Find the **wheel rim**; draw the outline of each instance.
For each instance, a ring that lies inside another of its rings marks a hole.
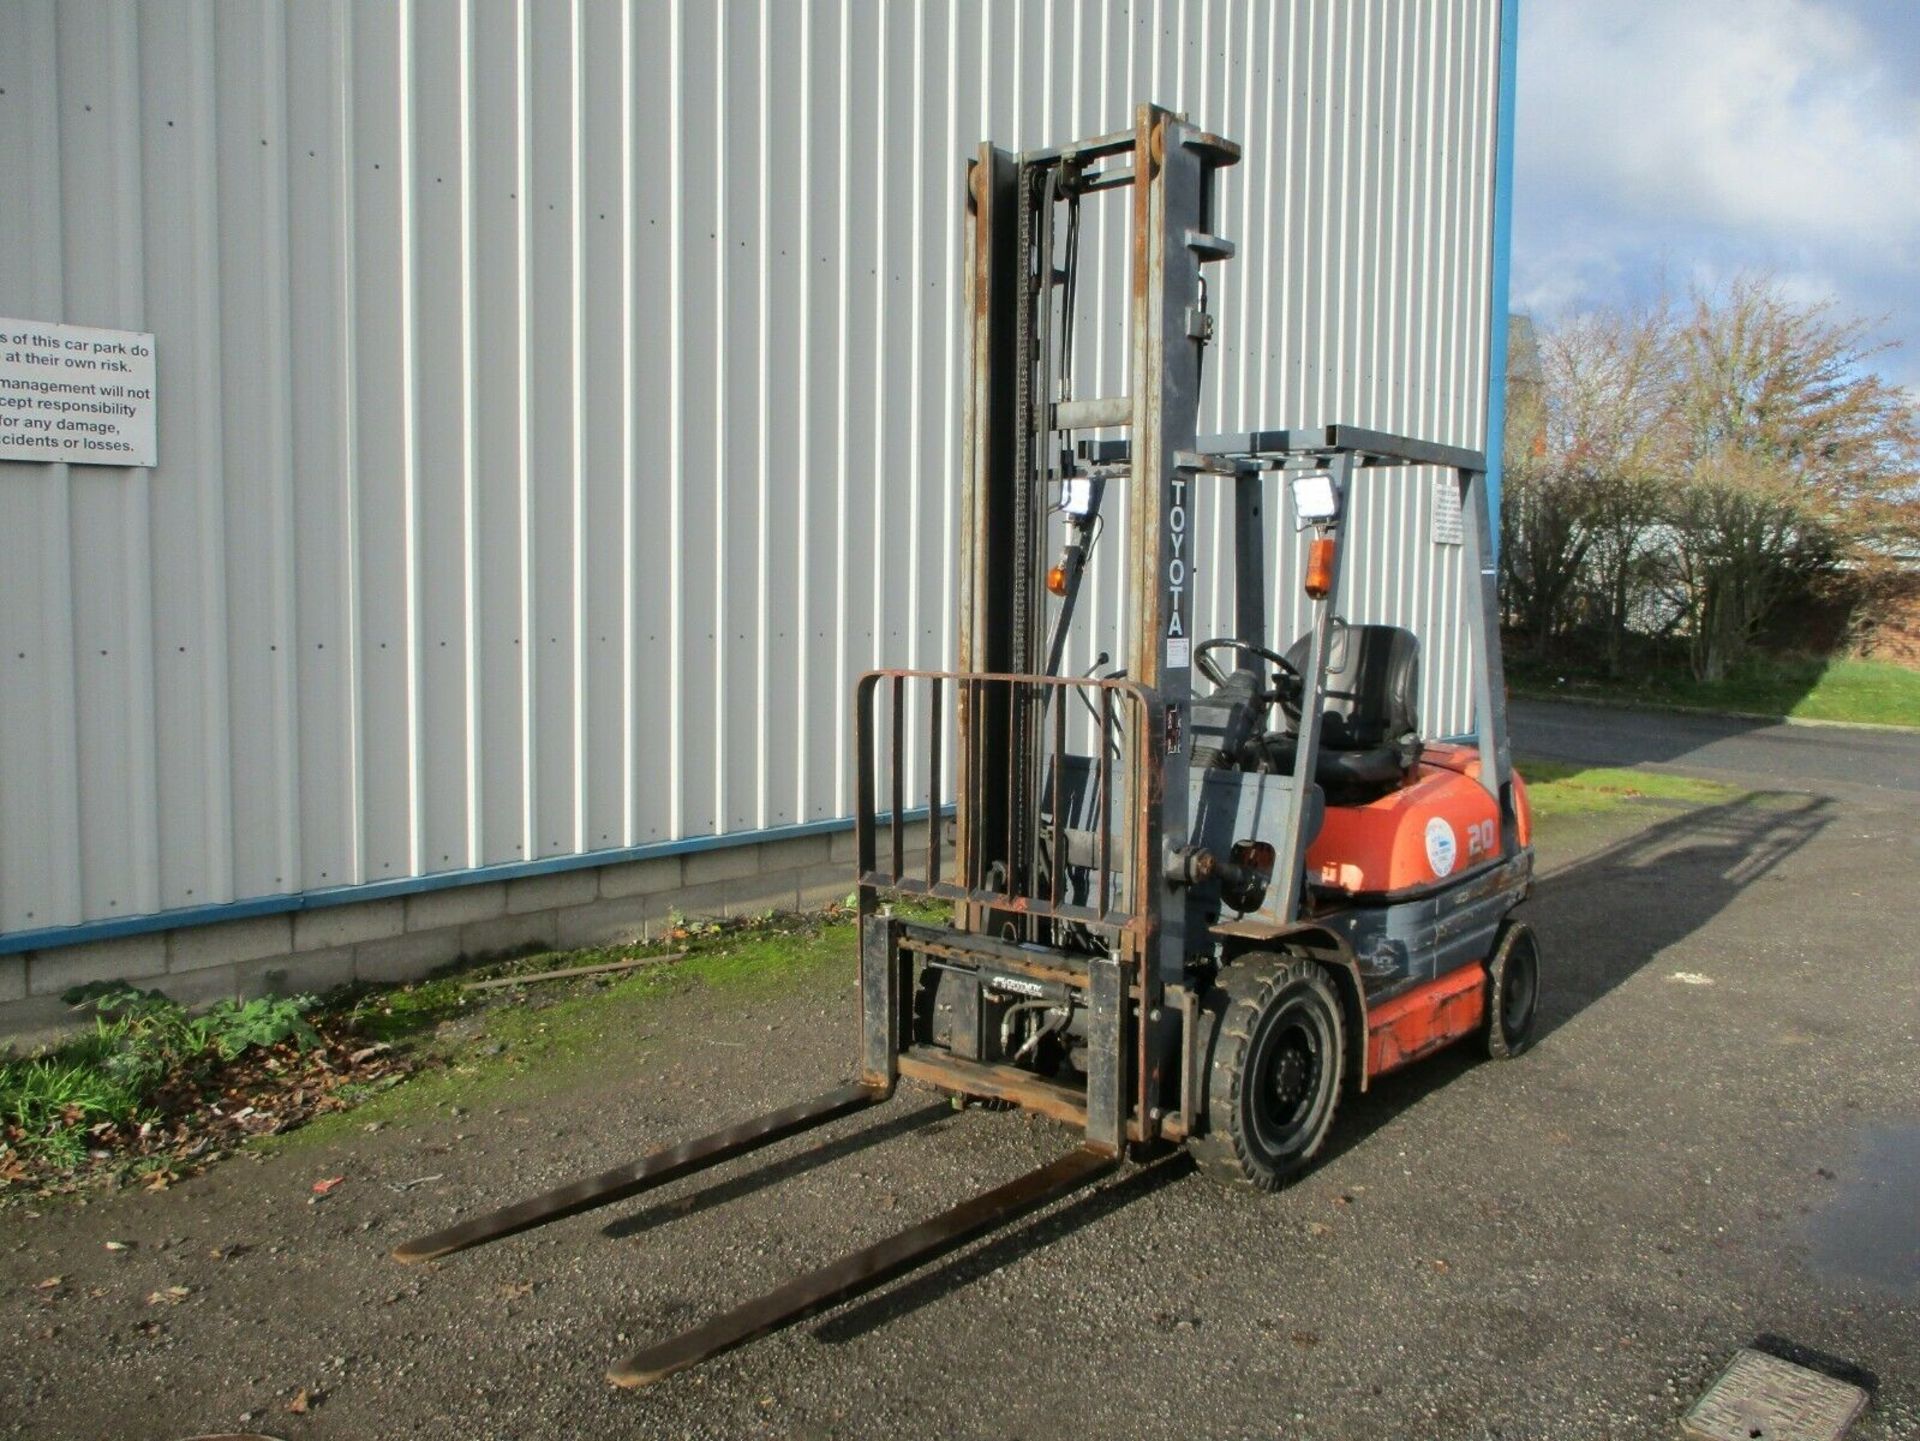
[[[1530,1026],[1538,994],[1537,953],[1531,934],[1524,934],[1517,938],[1506,959],[1500,1003],[1500,1019],[1503,1033],[1510,1038],[1523,1035]]]
[[[1246,1093],[1249,1128],[1262,1149],[1273,1157],[1286,1157],[1302,1148],[1314,1133],[1319,1111],[1323,1105],[1330,1040],[1324,1017],[1308,1005],[1296,999],[1273,1012],[1260,1033]]]

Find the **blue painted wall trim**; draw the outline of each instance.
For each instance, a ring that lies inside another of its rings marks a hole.
[[[1493,255],[1489,305],[1489,384],[1487,411],[1487,500],[1494,523],[1492,539],[1496,564],[1498,557],[1506,399],[1516,93],[1517,89],[1517,48],[1520,0],[1502,0],[1499,33],[1499,70],[1492,240]]]
[[[0,936],[0,956],[242,919],[276,915],[372,901],[418,893],[766,842],[776,842],[853,829],[852,819],[838,818],[759,830],[587,852],[384,881],[334,887],[5,934]],[[903,813],[904,820],[917,821],[929,813],[925,806]],[[853,867],[849,866],[848,884],[852,889]],[[890,818],[884,814],[876,817],[877,824]]]

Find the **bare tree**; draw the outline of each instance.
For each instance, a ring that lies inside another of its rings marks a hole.
[[[1671,305],[1663,299],[1643,308],[1584,316],[1555,330],[1543,346],[1543,365],[1550,402],[1550,443],[1566,481],[1581,497],[1579,509],[1587,540],[1580,585],[1605,636],[1609,673],[1618,675],[1623,667],[1625,639],[1664,528],[1666,481],[1676,455],[1675,390],[1677,353]]]
[[[1502,587],[1508,622],[1530,635],[1537,657],[1545,658],[1561,628],[1591,540],[1584,516],[1586,500],[1565,463],[1564,395],[1549,372],[1542,348],[1530,323],[1521,323],[1509,332],[1509,387],[1500,514]]]
[[[1795,581],[1865,546],[1911,493],[1920,449],[1912,403],[1868,367],[1877,349],[1867,341],[1865,321],[1837,316],[1831,306],[1790,301],[1766,278],[1743,277],[1718,292],[1696,294],[1679,336],[1677,488],[1671,513],[1677,593],[1686,614],[1692,665],[1698,679],[1719,680],[1746,651],[1759,624]]]

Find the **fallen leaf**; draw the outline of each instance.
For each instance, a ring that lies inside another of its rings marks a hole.
[[[1434,1271],[1444,1273],[1450,1271],[1450,1263],[1444,1259],[1436,1258],[1431,1263]]]
[[[160,1304],[177,1304],[191,1294],[191,1288],[180,1285],[174,1285],[161,1290],[150,1292],[145,1301],[150,1306]]]
[[[344,1182],[345,1176],[337,1176],[316,1181],[312,1186],[312,1192],[318,1196],[326,1196]]]
[[[104,1244],[105,1249],[111,1252],[122,1252],[131,1249],[128,1243],[115,1240],[107,1240]]]
[[[532,1293],[534,1289],[534,1283],[529,1281],[512,1283],[504,1283],[499,1288],[500,1294],[507,1299],[515,1299],[526,1296]]]
[[[301,1415],[307,1414],[314,1402],[315,1398],[307,1388],[302,1387],[287,1404],[286,1409],[290,1414]]]
[[[49,1290],[59,1288],[63,1283],[64,1278],[60,1276],[52,1276],[34,1284],[32,1288],[36,1290]]]

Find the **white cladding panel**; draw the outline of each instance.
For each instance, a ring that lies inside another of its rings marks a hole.
[[[6,2],[0,22],[0,314],[154,332],[160,409],[157,469],[0,463],[0,933],[833,818],[850,811],[851,686],[873,664],[950,664],[954,643],[961,174],[980,138],[1017,149],[1127,126],[1134,101],[1153,98],[1244,144],[1246,161],[1224,175],[1219,226],[1240,256],[1209,271],[1221,338],[1208,354],[1203,430],[1347,421],[1479,448],[1486,407],[1499,0],[817,3],[578,0]],[[1466,728],[1457,549],[1431,543],[1428,480],[1409,476],[1420,503],[1388,515],[1363,496],[1342,611],[1421,631],[1429,726]],[[1122,237],[1089,209],[1079,394],[1122,394]],[[1123,590],[1110,544],[1088,608],[1096,632],[1112,636]],[[1227,625],[1229,574],[1199,574],[1201,633]],[[1274,565],[1276,636],[1299,629],[1297,571]],[[1227,518],[1203,510],[1197,534],[1226,556]]]

